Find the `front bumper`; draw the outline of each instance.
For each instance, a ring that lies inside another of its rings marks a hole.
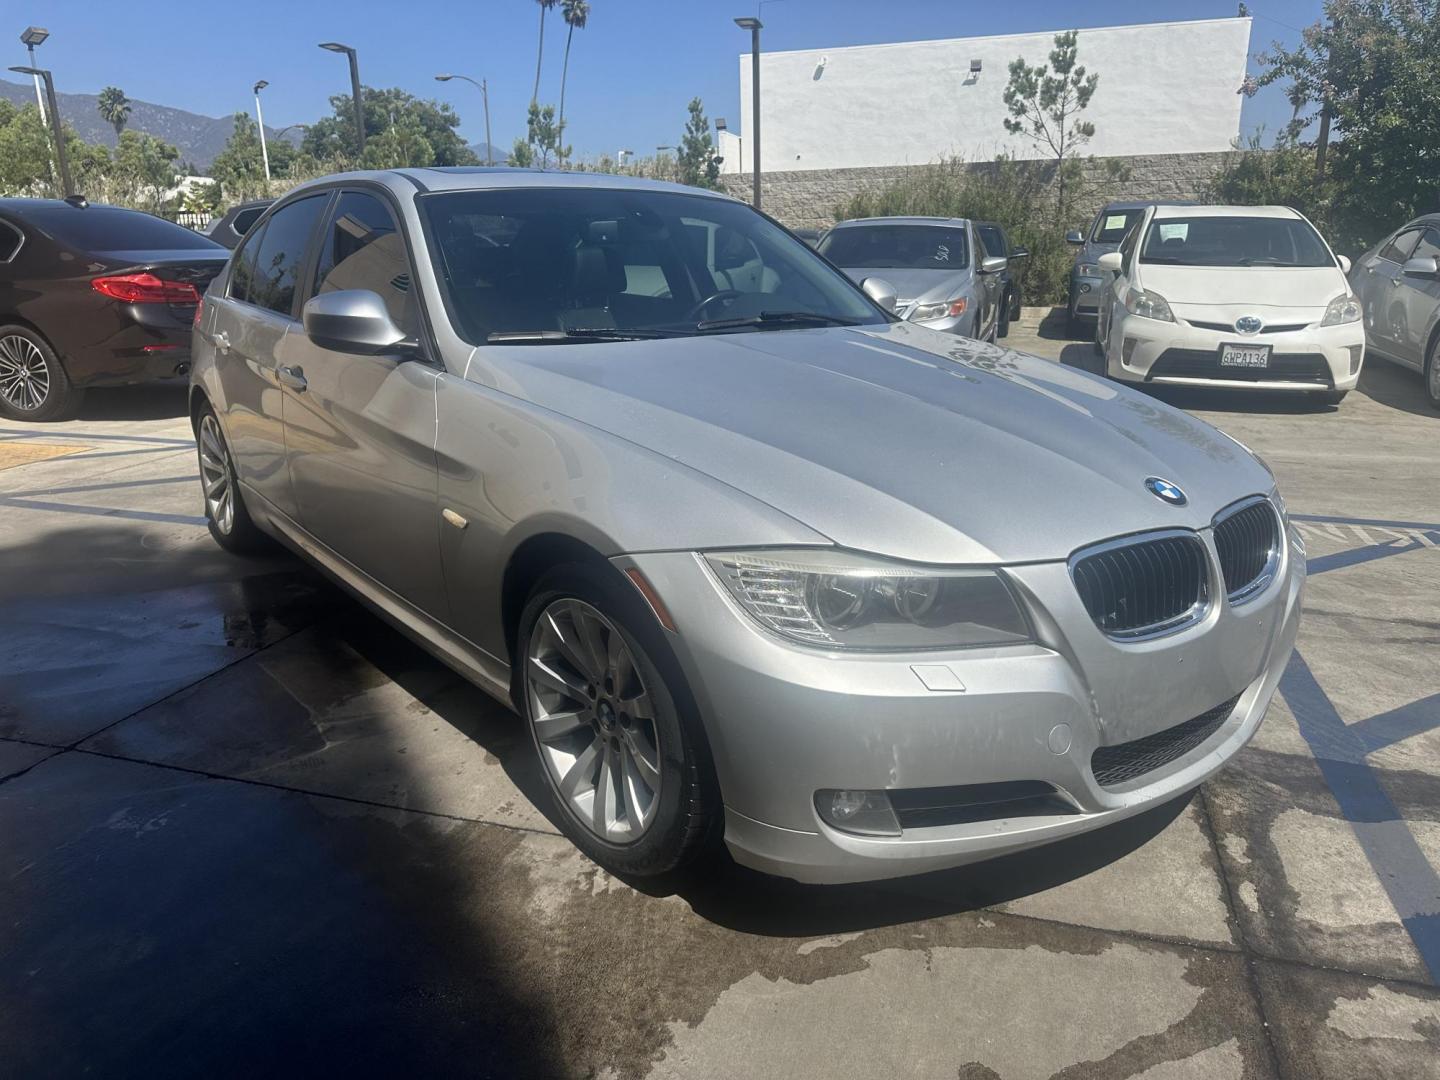
[[[1195,326],[1183,321],[1161,322],[1120,311],[1108,335],[1107,372],[1114,379],[1127,382],[1312,391],[1354,389],[1363,365],[1365,339],[1362,322],[1325,327],[1314,325],[1293,331],[1247,335]],[[1227,370],[1217,364],[1221,344],[1271,345],[1271,367],[1265,371]]]
[[[849,882],[913,874],[963,864],[1043,844],[1124,819],[1196,787],[1249,741],[1267,709],[1296,639],[1305,561],[1288,546],[1271,586],[1238,608],[1218,601],[1201,622],[1164,638],[1122,644],[1101,634],[1082,607],[1064,563],[1031,564],[1008,571],[1038,630],[1036,644],[909,655],[833,653],[791,644],[766,632],[741,611],[695,555],[684,553],[647,554],[620,560],[643,571],[669,608],[679,630],[671,640],[703,716],[726,808],[726,841],[737,862],[805,882]],[[889,791],[1004,782],[1038,781],[1050,784],[1075,812],[903,829],[895,838],[862,836],[835,829],[819,818],[814,793],[827,787]],[[1238,695],[1238,702],[1219,728],[1191,751],[1128,784],[1101,788],[1089,766],[1095,748],[1141,738],[1197,716]],[[948,667],[964,690],[929,690],[914,665]],[[1213,542],[1204,535],[1215,575]]]

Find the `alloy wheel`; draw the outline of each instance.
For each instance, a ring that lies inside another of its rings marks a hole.
[[[656,819],[661,785],[661,757],[653,697],[619,628],[595,607],[575,599],[560,599],[543,609],[532,630],[526,656],[526,684],[532,729],[545,768],[565,808],[593,834],[610,844],[629,844],[639,839]]]
[[[233,530],[235,509],[232,475],[228,453],[218,422],[213,414],[207,413],[201,420],[197,439],[202,480],[207,513],[221,533],[228,535]]]
[[[1432,401],[1440,405],[1440,340],[1432,349],[1427,369],[1428,392]]]
[[[39,409],[49,397],[51,385],[51,372],[44,356],[36,344],[28,338],[18,335],[10,335],[0,340],[0,395],[14,408],[29,412]]]

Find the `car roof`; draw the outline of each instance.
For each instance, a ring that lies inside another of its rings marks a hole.
[[[838,223],[831,228],[838,229],[858,226],[881,225],[930,225],[963,226],[969,219],[914,215],[912,216],[886,216],[850,219]]]
[[[461,166],[393,169],[332,174],[300,185],[286,195],[320,186],[332,186],[337,183],[367,181],[383,184],[398,194],[497,189],[532,188],[612,189],[674,192],[739,202],[728,194],[669,182],[624,175],[563,170],[522,169],[503,166]]]
[[[1292,208],[1283,206],[1203,205],[1184,206],[1176,205],[1161,205],[1156,208],[1155,218],[1193,217],[1237,217],[1298,219],[1301,215]]]
[[[0,198],[0,210],[22,216],[29,210],[45,208],[70,209],[80,213],[91,209],[116,210],[131,213],[145,213],[142,211],[100,203],[94,203],[83,201],[73,202],[61,199],[10,197]]]

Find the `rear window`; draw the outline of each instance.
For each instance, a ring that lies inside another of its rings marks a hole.
[[[1197,216],[1190,218],[1166,218],[1152,220],[1140,253],[1141,263],[1199,266],[1272,266],[1317,267],[1334,266],[1335,262],[1313,227],[1301,219],[1239,216]]]
[[[1090,239],[1092,243],[1120,244],[1132,226],[1138,223],[1146,212],[1142,209],[1128,209],[1130,210],[1102,211],[1095,222]]]
[[[877,225],[837,227],[826,235],[818,250],[833,263],[841,268],[958,269],[968,266],[967,234],[965,228],[925,225]]]
[[[113,207],[94,206],[82,209],[65,205],[49,205],[27,208],[23,217],[42,231],[69,247],[94,252],[182,250],[224,251],[222,246],[194,231],[145,213]]]

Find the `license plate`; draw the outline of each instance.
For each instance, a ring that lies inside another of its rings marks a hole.
[[[1221,344],[1219,356],[1219,365],[1223,367],[1267,368],[1271,350],[1271,345]]]

